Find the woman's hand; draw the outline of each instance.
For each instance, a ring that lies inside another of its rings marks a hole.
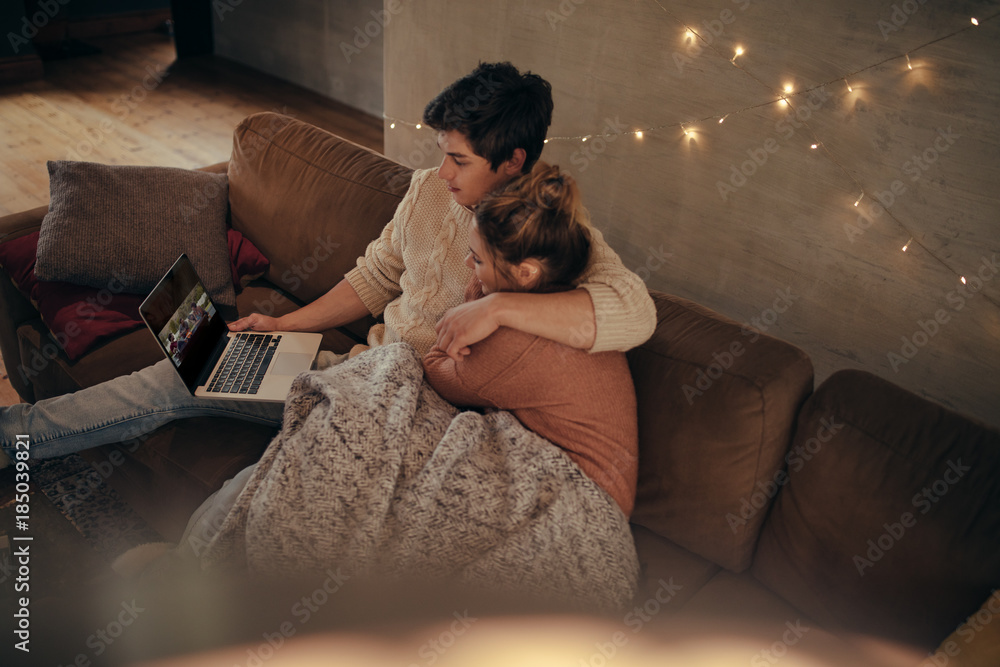
[[[470,346],[484,339],[493,333],[500,325],[497,313],[498,294],[491,294],[482,298],[467,302],[448,310],[436,324],[437,340],[435,344],[453,360],[460,361],[462,356],[470,354]]]
[[[273,317],[265,316],[259,313],[252,314],[229,324],[229,331],[251,331],[268,332],[278,330],[278,319]]]

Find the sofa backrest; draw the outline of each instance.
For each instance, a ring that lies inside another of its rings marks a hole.
[[[257,113],[242,120],[234,132],[233,151],[228,170],[232,226],[250,239],[272,263],[265,278],[306,303],[322,295],[341,279],[390,220],[409,184],[412,171],[370,150],[307,123],[274,112]]]
[[[789,343],[754,331],[684,298],[652,292],[657,309],[658,325],[650,341],[627,353],[637,392],[640,442],[638,493],[631,520],[693,552],[737,573],[750,566],[761,525],[770,505],[781,486],[785,458],[794,429],[796,414],[813,387],[813,367],[806,353]]]
[[[982,604],[1000,583],[1000,433],[866,372],[845,369],[828,377],[803,407],[793,445],[796,461],[763,529],[752,568],[752,575],[824,627],[894,638],[928,650],[936,646]],[[974,625],[964,627],[962,646],[976,636]]]

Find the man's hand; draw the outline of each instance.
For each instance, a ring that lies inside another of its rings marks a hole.
[[[464,303],[447,311],[436,325],[437,338],[436,345],[453,360],[460,361],[461,357],[470,353],[469,346],[483,340],[494,332],[500,325],[496,308],[498,294],[491,294],[476,300]]]
[[[229,324],[229,331],[254,331],[265,332],[274,331],[279,329],[277,318],[266,316],[258,313],[254,313]]]

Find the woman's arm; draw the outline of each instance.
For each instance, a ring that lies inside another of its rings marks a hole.
[[[538,343],[538,338],[512,329],[501,328],[472,347],[469,354],[457,360],[453,359],[439,346],[433,347],[423,360],[425,375],[430,385],[446,400],[455,405],[515,409],[519,407],[515,397],[508,395],[498,395],[496,390],[507,376]]]

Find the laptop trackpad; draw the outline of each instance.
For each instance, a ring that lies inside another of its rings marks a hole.
[[[270,373],[278,375],[297,375],[302,372],[309,369],[312,363],[313,355],[301,353],[283,352],[276,355],[275,359],[271,366]]]

